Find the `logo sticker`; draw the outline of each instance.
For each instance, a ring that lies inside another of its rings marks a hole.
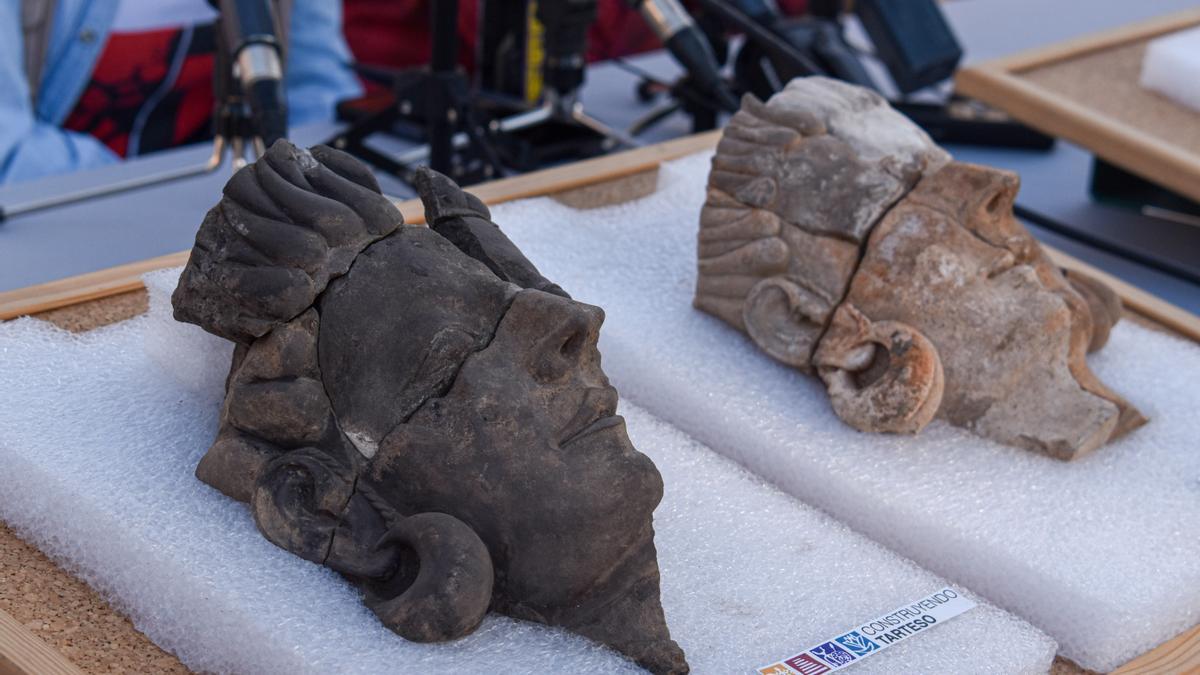
[[[851,631],[850,633],[836,638],[836,641],[856,656],[862,656],[880,649],[877,644],[857,631]]]
[[[952,588],[943,589],[909,603],[873,620],[861,624],[835,637],[829,638],[783,661],[759,669],[760,675],[783,675],[787,673],[805,675],[821,675],[844,668],[900,642],[910,638],[975,607],[975,603]]]
[[[855,656],[831,641],[813,648],[810,652],[817,656],[832,666],[844,666],[855,660]]]
[[[818,675],[829,672],[831,669],[827,666],[806,653],[794,657],[786,661],[787,664],[803,675]]]

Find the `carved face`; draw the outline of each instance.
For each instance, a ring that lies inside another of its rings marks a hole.
[[[714,161],[700,232],[700,268],[696,305],[743,330],[772,357],[823,377],[838,415],[862,431],[917,432],[937,415],[993,439],[1070,460],[1145,422],[1133,407],[1103,386],[1086,368],[1085,352],[1102,347],[1121,309],[1113,293],[1093,280],[1063,277],[1011,213],[1019,182],[1014,174],[952,161],[919,130],[872,92],[820,78],[796,80],[766,105],[749,98],[727,128]]]
[[[409,639],[437,642],[473,632],[489,608],[519,618],[561,626],[614,647],[656,673],[684,673],[688,668],[663,619],[651,517],[664,489],[656,466],[632,446],[617,410],[617,393],[601,370],[597,342],[604,312],[574,300],[541,276],[492,222],[484,206],[440,174],[422,173],[418,182],[430,228],[404,227],[357,161],[322,147],[310,154],[278,143],[262,160],[233,178],[220,205],[206,219],[173,301],[177,316],[238,341],[219,436],[196,472],[202,480],[251,505],[259,528],[275,544],[342,573],[364,589],[367,603],[389,627]]]
[[[425,466],[423,471],[404,455],[404,440],[384,447],[383,465],[373,474],[385,479],[411,474],[419,488],[419,502],[462,503],[464,487],[471,503],[462,505],[465,520],[481,523],[480,531],[496,534],[493,549],[506,552],[496,565],[504,568],[509,593],[537,606],[553,603],[556,598],[583,596],[597,581],[597,570],[613,569],[629,548],[648,540],[650,515],[662,496],[661,477],[648,458],[635,450],[628,437],[623,418],[616,415],[617,395],[600,368],[596,342],[603,317],[600,309],[534,290],[519,293],[488,348],[465,364],[456,383],[439,406],[423,409],[410,423],[428,428],[468,429],[452,460],[464,466],[488,467],[452,484]],[[523,452],[507,462],[496,449],[515,443]],[[519,485],[519,490],[497,490],[498,485]],[[523,518],[505,518],[514,512]]]
[[[648,539],[651,514],[663,495],[661,479],[650,459],[635,450],[616,411],[618,396],[601,369],[597,342],[604,313],[598,308],[537,290],[518,290],[509,283],[484,279],[486,294],[509,301],[498,323],[489,315],[485,347],[466,356],[447,390],[407,415],[406,407],[386,409],[394,401],[406,402],[413,378],[404,376],[410,365],[380,363],[379,354],[412,339],[413,318],[434,309],[406,307],[377,330],[328,330],[321,336],[322,363],[333,363],[344,376],[333,380],[330,394],[345,430],[361,418],[341,413],[341,387],[364,391],[354,375],[364,371],[396,373],[370,394],[387,414],[384,434],[363,478],[404,512],[433,510],[449,513],[469,524],[488,545],[506,593],[538,606],[586,594],[602,572],[613,568],[629,547]],[[390,265],[370,265],[334,284],[321,303],[323,321],[372,316],[381,308],[390,313],[389,297],[407,296],[443,311],[449,306],[433,294],[422,293]],[[395,358],[425,363],[447,350],[432,342],[429,351],[414,358],[408,349],[394,354]],[[386,256],[406,244],[398,237],[395,244],[378,245],[365,255]],[[462,307],[469,315],[448,322],[458,330],[479,308]],[[476,344],[464,331],[460,339],[443,338],[447,343]]]

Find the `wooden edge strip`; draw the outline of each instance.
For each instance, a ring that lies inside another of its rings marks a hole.
[[[1114,671],[1112,675],[1162,675],[1200,672],[1200,624],[1190,630],[1160,645],[1156,648],[1132,660]]]
[[[541,196],[620,178],[656,167],[661,163],[713,148],[721,137],[721,130],[714,130],[630,150],[499,180],[468,188],[473,193],[489,205],[530,197]]]
[[[5,320],[28,314],[32,314],[114,295],[143,288],[142,275],[155,270],[186,265],[189,251],[166,255],[11,291],[0,293],[0,320]]]
[[[712,148],[720,138],[720,131],[713,131],[521,175],[489,182],[468,189],[486,203],[492,205],[513,200],[556,193],[587,185],[613,180],[655,168],[663,162]],[[143,288],[141,277],[146,272],[185,265],[190,252],[184,251],[19,289],[0,293],[0,321],[45,311]],[[409,199],[395,203],[408,224],[424,223],[424,211],[419,199]]]
[[[1200,158],[1130,125],[1100,114],[1085,106],[1009,72],[993,68],[980,67],[960,72],[955,80],[958,91],[1002,109],[1016,118],[1048,134],[1061,137],[1085,147],[1104,159],[1178,192],[1200,200]]]
[[[0,675],[82,675],[83,671],[67,659],[62,654],[45,643],[31,631],[6,612],[0,610]]]
[[[1200,9],[1188,9],[1110,30],[1086,35],[1073,39],[995,59],[973,66],[967,69],[987,68],[1012,72],[1032,69],[1046,64],[1071,58],[1176,31],[1200,23]]]

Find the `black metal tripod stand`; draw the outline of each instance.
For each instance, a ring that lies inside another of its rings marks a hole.
[[[425,164],[461,183],[477,182],[502,174],[503,168],[489,133],[473,106],[466,77],[456,68],[458,41],[456,26],[459,5],[458,0],[434,0],[431,11],[432,35],[432,53],[429,67],[402,72],[393,81],[395,103],[353,124],[325,143],[350,153],[374,166],[407,182],[418,164]],[[405,129],[404,135],[424,141],[424,145],[399,155],[388,155],[369,146],[366,142],[369,137],[379,132],[392,132],[399,128]]]
[[[540,3],[536,13],[545,26],[545,79],[547,87],[541,103],[532,107],[509,96],[471,91],[465,76],[455,68],[458,43],[456,31],[458,0],[435,0],[433,7],[433,52],[430,68],[400,73],[393,81],[396,103],[355,123],[326,143],[352,154],[407,182],[416,166],[424,163],[466,185],[501,175],[511,168],[525,169],[564,156],[601,153],[619,146],[637,146],[638,141],[588,115],[576,95],[584,79],[586,31],[595,15],[595,0],[563,0]],[[365,139],[379,132],[395,133],[424,142],[421,146],[391,156],[368,146]]]

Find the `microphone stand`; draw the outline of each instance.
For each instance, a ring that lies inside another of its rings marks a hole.
[[[432,51],[429,67],[404,71],[393,76],[392,87],[396,99],[390,105],[355,122],[325,143],[346,152],[409,184],[417,165],[424,164],[465,184],[505,174],[490,133],[498,130],[494,126],[484,127],[472,102],[465,76],[457,70],[458,35],[457,30],[458,0],[434,0],[431,7]],[[416,148],[394,155],[377,150],[366,144],[367,139],[377,133],[393,133],[398,126],[410,128],[425,142]]]
[[[584,77],[584,49],[587,28],[595,14],[595,0],[546,0],[537,10],[547,29],[546,92],[540,104],[531,108],[506,96],[477,93],[473,100],[465,77],[456,69],[458,0],[433,0],[433,51],[429,69],[402,71],[392,82],[397,102],[356,122],[327,142],[408,183],[416,166],[425,164],[465,185],[508,173],[504,156],[513,167],[526,168],[520,157],[537,154],[530,141],[517,139],[518,134],[544,128],[548,136],[561,138],[582,130],[606,151],[621,145],[633,147],[640,145],[636,140],[587,114],[577,96]],[[364,143],[374,133],[396,133],[397,127],[414,129],[422,144],[400,153],[386,154]],[[574,141],[572,147],[577,151],[595,142]]]
[[[674,99],[664,106],[649,112],[631,126],[631,134],[636,136],[676,111],[682,110],[692,118],[692,132],[700,132],[716,128],[720,112],[735,113],[739,106],[739,101],[729,88],[721,74],[720,60],[724,60],[725,43],[719,27],[715,31],[711,21],[698,25],[677,0],[625,0],[627,5],[639,12],[673,58],[684,70],[684,75],[668,86],[648,80],[638,87],[639,98],[648,99],[654,89],[667,90]]]
[[[598,120],[587,113],[578,97],[579,90],[585,80],[587,31],[596,18],[597,0],[540,0],[536,9],[538,19],[543,23],[545,55],[544,72],[546,88],[541,105],[498,121],[501,128],[509,132],[525,130],[542,125],[557,123],[582,128],[600,138],[602,151],[609,151],[619,146],[636,147],[641,144],[629,135]]]

